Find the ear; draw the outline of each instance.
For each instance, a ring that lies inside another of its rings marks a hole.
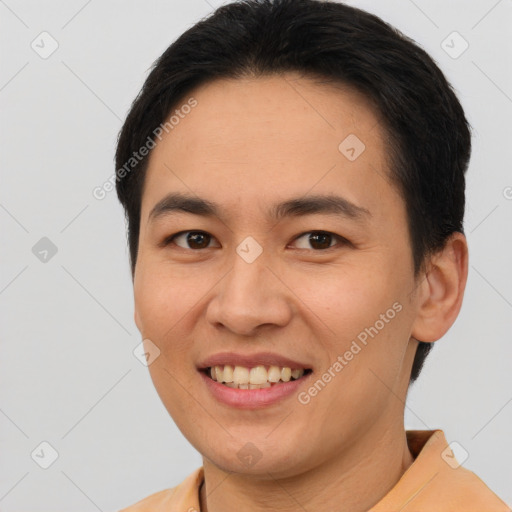
[[[455,232],[448,239],[443,249],[433,255],[428,265],[428,269],[421,282],[418,296],[418,312],[412,327],[411,336],[417,340],[428,342],[434,342],[441,338],[453,324],[460,311],[467,279],[468,269],[468,248],[465,236],[461,233]]]

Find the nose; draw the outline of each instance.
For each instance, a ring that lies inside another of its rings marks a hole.
[[[217,328],[224,328],[239,335],[248,336],[253,336],[265,326],[283,327],[290,321],[292,314],[292,300],[293,294],[289,289],[279,278],[279,271],[271,265],[263,253],[255,261],[247,262],[237,254],[234,255],[232,267],[214,289],[215,293],[208,305],[207,312],[207,320]]]

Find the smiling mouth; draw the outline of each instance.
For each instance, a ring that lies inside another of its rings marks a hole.
[[[298,368],[294,368],[279,366],[268,366],[260,365],[252,367],[225,365],[218,365],[209,367],[200,370],[213,380],[225,386],[236,389],[259,389],[271,387],[284,383],[300,379],[312,372],[312,369]]]

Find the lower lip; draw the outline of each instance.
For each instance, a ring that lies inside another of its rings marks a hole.
[[[273,386],[259,389],[237,389],[226,386],[215,381],[206,375],[205,371],[199,371],[201,377],[212,394],[219,402],[234,407],[245,409],[256,409],[266,407],[276,403],[293,394],[307,381],[312,374],[312,371],[299,379],[274,385]]]

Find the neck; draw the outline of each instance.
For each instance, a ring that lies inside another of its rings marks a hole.
[[[203,457],[204,483],[200,490],[200,512],[227,512],[245,510],[257,512],[270,509],[281,512],[291,512],[299,509],[314,510],[335,510],[339,512],[364,512],[376,504],[390,491],[414,461],[408,447],[403,423],[395,428],[384,431],[380,428],[373,428],[354,442],[350,449],[342,454],[337,453],[331,458],[308,470],[286,478],[272,478],[270,471],[258,476],[225,472]]]

